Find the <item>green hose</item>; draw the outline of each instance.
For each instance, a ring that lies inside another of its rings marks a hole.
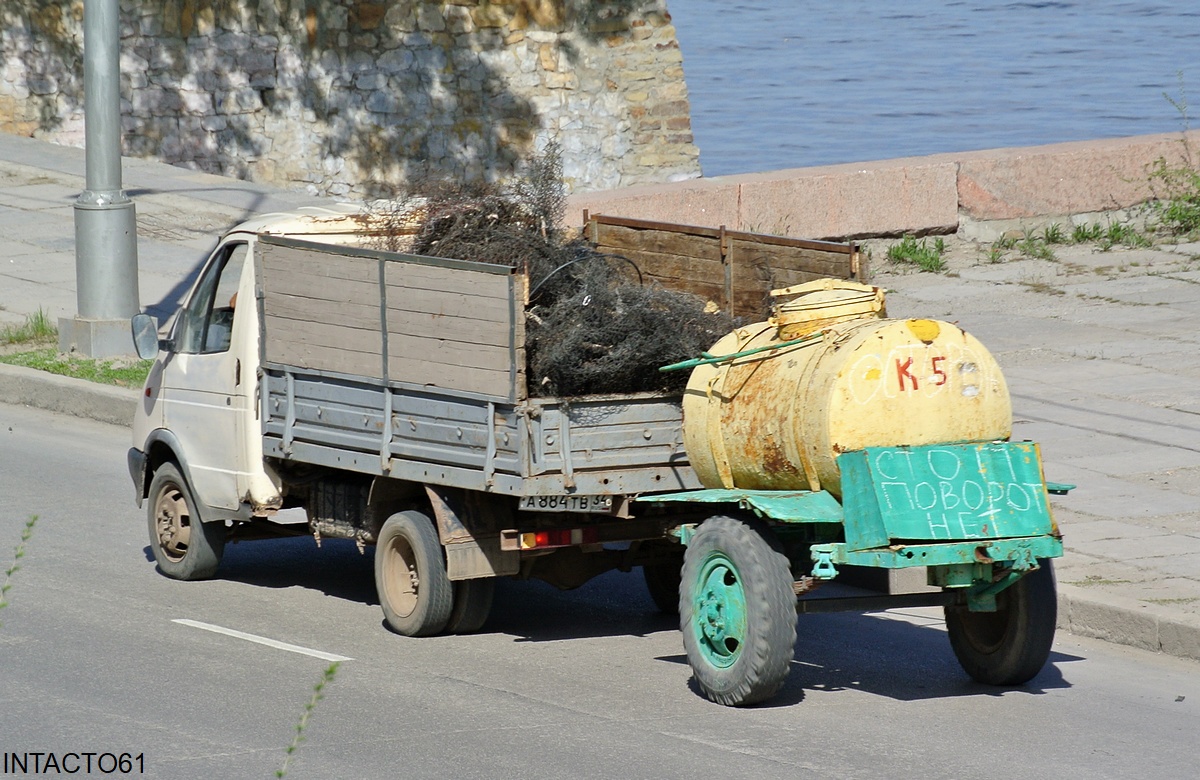
[[[817,341],[823,339],[824,333],[820,332],[803,337],[787,341],[755,348],[725,355],[715,356],[707,352],[702,352],[700,357],[665,366],[659,368],[660,373],[693,368],[700,365],[713,364],[759,353]]]

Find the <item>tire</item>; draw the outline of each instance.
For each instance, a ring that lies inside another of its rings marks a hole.
[[[226,529],[223,521],[203,522],[190,488],[175,464],[168,462],[158,466],[151,482],[147,507],[147,517],[150,546],[159,569],[163,574],[173,579],[189,581],[211,578],[218,569],[225,545]]]
[[[471,579],[452,582],[453,605],[445,630],[450,633],[460,634],[473,633],[480,630],[490,614],[495,592],[495,577],[490,577]]]
[[[453,590],[447,575],[440,542],[433,523],[425,514],[415,511],[404,511],[391,516],[384,524],[377,538],[374,565],[377,591],[387,626],[395,632],[412,637],[434,635],[444,629],[451,615]]]
[[[720,516],[708,519],[698,527],[685,552],[679,606],[683,642],[696,684],[710,700],[728,706],[748,705],[768,699],[778,691],[789,673],[796,637],[796,608],[789,561],[769,540],[769,531],[758,524]]]
[[[679,615],[680,593],[682,578],[681,568],[683,563],[682,556],[680,559],[667,562],[647,564],[642,567],[644,579],[649,595],[660,612],[670,615]]]
[[[996,596],[997,612],[969,612],[965,606],[946,606],[945,614],[950,643],[961,666],[973,679],[981,683],[1000,686],[1015,686],[1029,681],[1039,673],[1048,659],[1056,629],[1057,607],[1056,587],[1051,561],[1041,560],[1039,569],[1026,575]]]

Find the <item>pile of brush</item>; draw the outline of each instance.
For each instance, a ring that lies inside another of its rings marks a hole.
[[[507,186],[424,182],[412,188],[422,203],[423,219],[408,251],[418,254],[500,264],[518,268],[528,275],[530,290],[526,329],[529,393],[535,396],[569,396],[645,392],[678,392],[686,385],[687,372],[659,373],[660,366],[696,357],[734,327],[728,315],[707,311],[704,299],[644,281],[635,264],[627,258],[600,252],[581,239],[568,237],[562,225],[565,200],[558,149],[552,146],[528,163],[520,179]]]

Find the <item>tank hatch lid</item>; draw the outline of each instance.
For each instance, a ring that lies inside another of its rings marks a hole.
[[[772,290],[770,294],[774,315],[772,321],[780,326],[842,317],[878,315],[884,310],[884,292],[882,288],[841,279],[823,278],[790,287]]]
[[[744,509],[750,509],[760,516],[785,523],[843,523],[842,506],[829,492],[720,489],[705,489],[636,497],[635,501],[659,503],[668,502],[718,504],[735,504]]]

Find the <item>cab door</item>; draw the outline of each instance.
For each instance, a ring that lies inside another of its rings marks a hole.
[[[194,492],[201,504],[236,511],[247,496],[251,467],[261,471],[261,463],[249,464],[250,449],[245,442],[256,434],[257,315],[253,293],[253,273],[249,241],[244,237],[229,239],[214,251],[174,324],[171,334],[174,349],[163,364],[161,399],[165,426],[179,439]]]

